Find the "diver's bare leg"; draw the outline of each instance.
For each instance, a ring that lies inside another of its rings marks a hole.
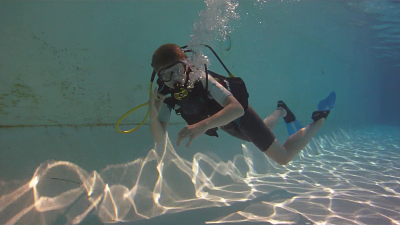
[[[285,117],[287,113],[286,114],[286,110],[282,108],[279,108],[271,114],[266,118],[263,121],[265,125],[266,126],[272,131],[276,126],[280,118]]]
[[[276,139],[273,143],[264,153],[271,158],[276,162],[282,165],[289,163],[293,158],[295,156],[309,143],[311,139],[325,123],[325,118],[318,119],[320,120],[314,122],[298,131],[287,139],[282,147]]]

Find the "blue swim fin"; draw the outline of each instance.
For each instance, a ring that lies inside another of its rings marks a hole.
[[[285,123],[288,131],[289,136],[293,135],[295,133],[304,127],[299,123],[299,122],[296,118],[295,121],[294,121],[290,123]],[[293,123],[296,128],[296,131],[293,127]]]
[[[299,130],[303,128],[303,127],[298,121],[294,115],[284,102],[281,99],[278,103],[277,107],[280,108],[280,107],[286,110],[287,114],[283,119],[286,125],[289,136],[293,135],[295,133]],[[293,123],[296,128],[296,131],[293,126],[293,125]]]
[[[335,104],[336,99],[336,95],[335,91],[332,91],[327,98],[324,99],[320,101],[318,105],[318,109],[319,111],[326,110],[332,110]]]
[[[303,128],[304,126],[301,125],[297,119],[294,121],[295,128],[296,126],[297,131]]]
[[[295,132],[296,134],[296,132],[293,127],[291,123],[287,123],[285,122],[289,136],[293,135]]]
[[[332,91],[329,95],[329,96],[319,102],[318,107],[318,111],[332,110],[335,104],[336,99],[336,95],[335,91]],[[284,119],[287,129],[289,136],[293,135],[295,133],[304,127],[304,125],[303,127],[291,112],[290,112],[292,116],[291,117],[292,119],[290,120]],[[280,103],[278,101],[278,107],[283,107],[279,105],[283,103]],[[286,110],[288,110],[287,106],[285,105],[284,105]],[[294,129],[293,125],[294,125],[296,129]]]

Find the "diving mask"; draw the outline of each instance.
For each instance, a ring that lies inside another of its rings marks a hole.
[[[176,75],[183,75],[186,71],[186,62],[184,61],[177,61],[177,62],[167,67],[160,70],[157,74],[160,79],[165,82],[169,82],[171,81],[173,76]]]

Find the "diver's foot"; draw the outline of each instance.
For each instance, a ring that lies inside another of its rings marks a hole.
[[[286,105],[283,101],[279,100],[281,101],[278,101],[278,105],[277,106],[278,108],[282,108],[285,109],[286,113],[286,116],[284,117],[283,118],[286,123],[290,123],[295,121],[295,119],[296,119],[294,115],[291,111]]]
[[[312,113],[312,117],[313,121],[317,121],[322,118],[325,118],[326,119],[330,112],[330,110],[318,110],[320,111],[315,111]]]

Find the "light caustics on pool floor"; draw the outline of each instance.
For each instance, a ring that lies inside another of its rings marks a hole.
[[[76,224],[82,222],[89,215],[95,215],[103,222],[134,221],[153,218],[157,216],[210,207],[226,207],[239,202],[251,201],[241,209],[210,219],[205,223],[218,223],[248,221],[262,221],[274,224],[297,223],[301,219],[318,224],[400,224],[400,131],[384,132],[384,128],[372,129],[346,131],[340,130],[329,135],[315,138],[292,163],[286,166],[279,166],[267,158],[252,145],[243,145],[243,155],[236,155],[232,161],[222,162],[214,156],[198,153],[189,161],[179,157],[167,137],[165,143],[156,146],[147,156],[125,164],[109,166],[100,172],[88,173],[73,163],[62,161],[51,161],[41,164],[30,181],[24,184],[2,181],[0,191],[0,224],[56,224],[63,220],[65,224]],[[276,198],[262,198],[279,190],[284,190],[287,195]]]

